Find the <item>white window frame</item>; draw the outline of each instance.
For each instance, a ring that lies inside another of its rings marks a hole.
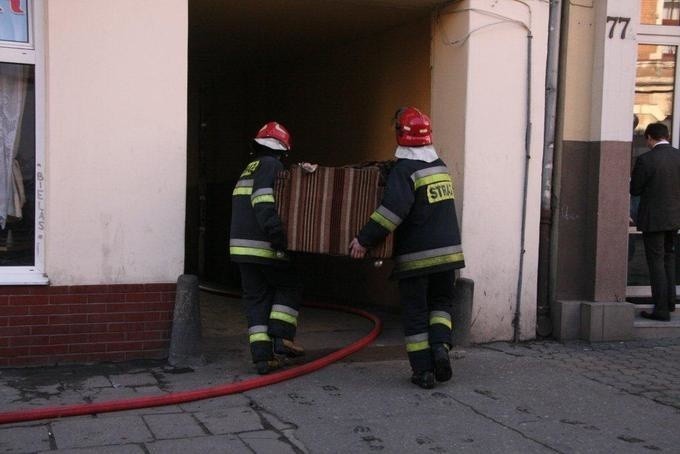
[[[35,123],[35,159],[36,163],[35,176],[35,209],[34,266],[0,266],[0,285],[45,285],[50,283],[45,271],[45,235],[46,231],[45,210],[46,201],[45,152],[45,86],[44,32],[45,16],[45,0],[28,0],[29,28],[29,43],[17,43],[5,41],[0,41],[0,62],[11,63],[29,64],[34,66],[35,88],[35,110],[36,114]]]
[[[643,36],[671,37],[680,37],[680,25],[650,25],[640,24],[637,31],[638,39]]]

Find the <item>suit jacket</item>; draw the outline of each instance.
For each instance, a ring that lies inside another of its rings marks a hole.
[[[637,219],[637,229],[644,232],[668,231],[680,229],[680,151],[667,144],[659,144],[650,151],[639,156],[635,164],[630,184],[630,194],[634,196],[641,196]]]

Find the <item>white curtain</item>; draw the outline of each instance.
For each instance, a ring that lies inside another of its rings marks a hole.
[[[24,65],[0,63],[0,228],[5,229],[8,216],[22,218],[22,207],[25,201],[23,182],[20,169],[15,159],[18,151],[22,123],[28,85],[29,67]]]

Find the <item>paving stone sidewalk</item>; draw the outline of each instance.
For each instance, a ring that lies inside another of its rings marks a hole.
[[[520,344],[494,343],[456,351],[454,382],[426,392],[407,383],[407,362],[395,358],[396,351],[377,346],[320,372],[287,382],[247,393],[177,405],[53,420],[0,425],[0,453],[56,452],[61,453],[239,453],[374,452],[607,452],[615,448],[617,452],[668,451],[680,441],[680,435],[659,439],[659,433],[680,423],[680,370],[677,366],[680,347],[678,339],[602,344],[536,342]],[[141,362],[83,367],[58,367],[28,373],[24,370],[0,370],[0,401],[4,410],[152,395],[239,380],[252,376],[245,357],[233,353],[208,357],[208,363],[192,373],[174,374],[160,362]]]
[[[376,451],[402,453],[526,453],[676,452],[680,451],[680,339],[595,344],[540,341],[517,344],[499,342],[454,350],[454,380],[427,391],[411,385],[397,317],[384,314],[385,329],[380,338],[369,348],[317,372],[271,386],[229,396],[175,405],[67,418],[0,425],[0,453],[67,453],[71,454],[166,453],[371,453]],[[160,361],[28,369],[0,370],[0,412],[162,394],[235,382],[253,377],[246,337],[235,307],[216,306],[206,312],[204,361],[191,372],[173,370]],[[370,329],[370,323],[355,316],[308,310],[301,319],[301,336],[310,360],[359,338]],[[211,318],[232,323],[208,323]]]
[[[560,364],[573,372],[596,382],[613,387],[626,393],[650,399],[658,403],[680,409],[680,339],[661,339],[620,342],[599,343],[573,342],[564,344],[552,341],[530,342],[521,344],[497,343],[484,345],[483,348],[499,351],[512,356],[537,358]]]

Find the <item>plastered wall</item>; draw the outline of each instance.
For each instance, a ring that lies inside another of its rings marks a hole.
[[[462,234],[467,267],[460,274],[475,281],[471,334],[474,341],[508,340],[514,336],[513,319],[519,299],[520,309],[520,339],[535,337],[537,260],[544,104],[544,93],[548,8],[547,3],[536,1],[525,2],[474,0],[456,3],[442,11],[434,41],[433,99],[456,94],[465,98],[462,114],[454,108],[454,101],[435,103],[435,128],[440,131],[445,123],[455,131],[438,136],[437,140],[444,157],[454,169],[458,188],[462,183],[464,198],[457,197],[462,209]],[[525,145],[527,102],[527,76],[531,79],[532,93],[529,104],[531,122],[525,228],[524,263],[520,279],[520,264],[526,154]],[[515,21],[526,24],[533,34],[531,71],[527,73],[527,29]],[[464,96],[453,84],[464,77],[466,86]],[[521,297],[516,298],[521,286]]]
[[[58,285],[81,284],[174,282],[183,270],[186,170],[187,0],[163,0],[163,9],[154,1],[122,0],[50,0],[47,5],[47,42],[46,46],[47,92],[46,158],[47,162],[47,215],[46,268],[51,283]]]

